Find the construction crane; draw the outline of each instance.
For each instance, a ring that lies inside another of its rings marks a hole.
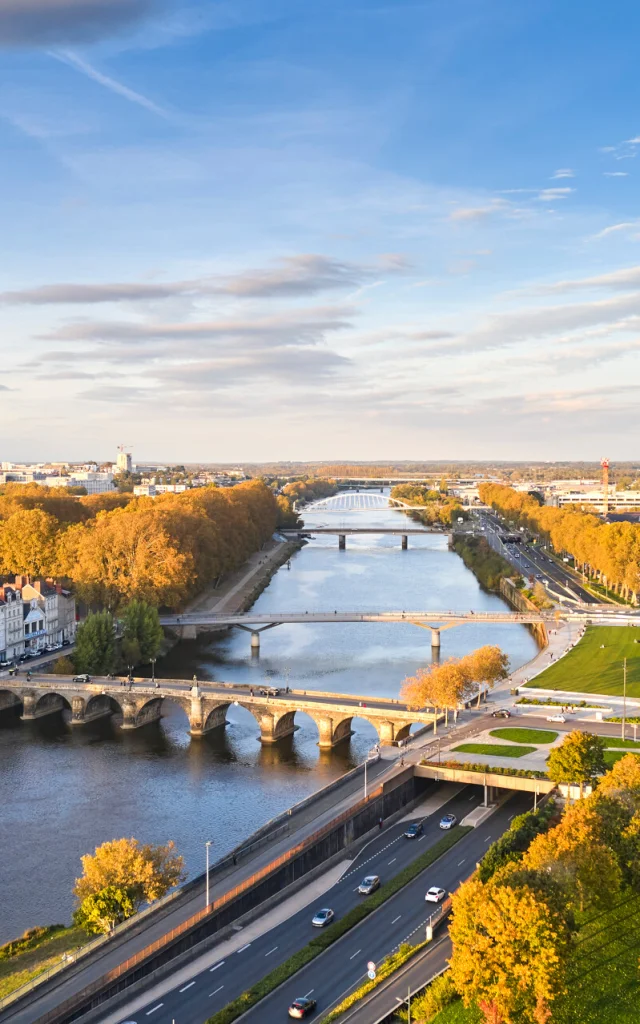
[[[609,458],[605,457],[601,459],[602,475],[603,501],[603,511],[604,515],[607,515],[609,510],[609,470],[610,462]]]

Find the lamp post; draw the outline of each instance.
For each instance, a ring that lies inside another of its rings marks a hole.
[[[156,659],[155,657],[150,659],[151,660],[152,672],[152,683],[156,684],[155,683],[155,665]]]
[[[626,711],[626,693],[627,671],[627,660],[625,656],[623,663],[623,705],[622,728],[622,739],[625,739]]]
[[[212,844],[212,841],[205,841],[206,859],[206,907],[210,906],[209,905],[209,849]]]

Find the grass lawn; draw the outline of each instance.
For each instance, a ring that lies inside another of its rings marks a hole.
[[[65,952],[70,952],[87,943],[90,939],[82,929],[66,928],[46,939],[33,948],[5,960],[0,958],[0,998],[6,996],[44,971],[58,963]]]
[[[608,749],[604,751],[604,761],[608,768],[610,768],[619,760],[630,751],[624,750],[610,750]],[[634,756],[640,756],[640,751],[639,753]]]
[[[526,685],[530,687],[588,693],[622,695],[623,681],[623,658],[627,657],[627,696],[640,698],[640,643],[634,643],[634,639],[640,640],[640,628],[620,626],[593,626],[587,628],[585,635],[570,652],[552,664]]]
[[[513,728],[507,727],[491,730],[490,735],[501,739],[519,743],[548,744],[554,742],[558,735],[556,731],[511,727]]]
[[[484,744],[468,743],[453,748],[453,752],[458,752],[491,756],[514,758],[518,758],[537,751],[535,747],[497,744]]]
[[[613,739],[606,736],[607,744],[609,749],[613,748],[618,749],[624,748],[625,749],[636,749],[640,748],[640,741],[636,741],[628,739]]]

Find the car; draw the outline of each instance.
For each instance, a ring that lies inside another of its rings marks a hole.
[[[304,1018],[313,1013],[316,1007],[316,1000],[305,996],[305,997],[296,998],[289,1007],[288,1012],[289,1017],[300,1019]]]
[[[28,660],[29,656],[28,654],[24,653],[18,657],[20,658],[18,659],[20,663],[23,663]]]
[[[555,714],[557,715],[547,716],[547,722],[554,722],[565,723],[567,718],[562,714]]]
[[[444,889],[437,887],[430,887],[425,896],[425,901],[429,902],[438,903],[444,898],[446,894]]]
[[[505,708],[501,708],[496,710],[492,712],[491,717],[498,718],[507,718],[511,717],[511,711]]]
[[[457,822],[457,818],[453,813],[448,813],[442,817],[439,823],[440,829],[447,830],[451,829]]]
[[[71,640],[67,639],[63,639],[61,643],[61,647],[71,646]]]
[[[335,915],[333,910],[329,908],[325,908],[318,911],[314,916],[312,920],[312,925],[315,927],[323,927],[329,924],[333,921]]]
[[[2,668],[2,669],[11,667],[12,662],[8,661],[0,661],[0,668]]]
[[[368,895],[374,892],[380,885],[380,876],[372,875],[370,876],[366,876],[358,888],[358,893],[364,895]]]
[[[47,653],[52,653],[56,651],[57,650],[57,646],[53,645],[47,645],[44,649],[46,654]]]
[[[404,837],[408,839],[412,839],[423,833],[423,826],[422,822],[417,822],[410,825],[404,833]]]
[[[278,696],[281,692],[279,688],[273,687],[262,687],[259,691],[260,695],[268,697],[273,697]]]
[[[542,580],[542,574],[538,573],[536,575],[536,579],[541,580]]]
[[[86,674],[81,674],[74,676],[72,681],[75,683],[90,683],[91,679],[90,675]]]

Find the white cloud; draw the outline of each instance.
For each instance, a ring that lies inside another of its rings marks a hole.
[[[597,288],[608,288],[616,290],[626,290],[640,288],[640,266],[635,266],[581,279],[564,280],[536,289],[541,293],[564,293],[576,290],[587,290]]]
[[[566,199],[575,189],[568,187],[558,187],[554,188],[549,188],[541,190],[537,196],[538,200],[547,202],[548,201],[552,202],[553,201]]]
[[[592,239],[600,239],[620,232],[627,231],[636,230],[640,228],[640,220],[622,222],[609,226],[592,236]]]
[[[145,96],[133,90],[127,86],[104,74],[76,54],[68,50],[49,52],[51,57],[76,69],[111,92],[167,120],[172,119],[173,115]]]
[[[559,179],[567,178],[571,178],[575,177],[575,173],[572,169],[566,168],[562,168],[555,171],[553,175],[551,176],[552,180]]]

